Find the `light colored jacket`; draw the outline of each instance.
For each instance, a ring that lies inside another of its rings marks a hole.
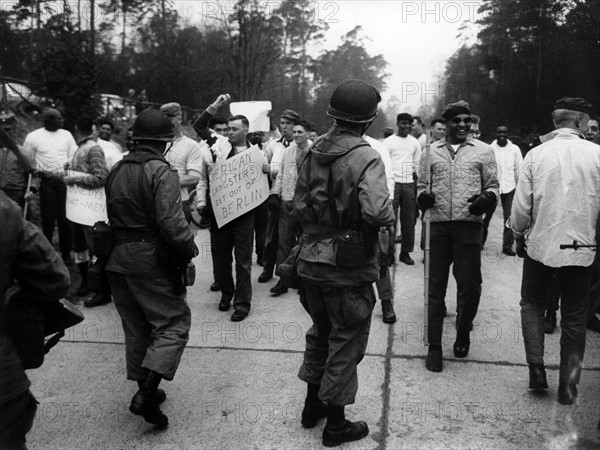
[[[436,197],[435,202],[430,211],[431,222],[456,221],[482,222],[482,218],[469,213],[468,209],[471,204],[466,200],[471,196],[487,191],[492,192],[498,198],[499,182],[497,176],[497,168],[493,150],[486,144],[477,140],[470,140],[461,144],[453,161],[451,157],[452,146],[445,139],[432,143],[430,148],[431,186],[431,191]],[[420,163],[420,174],[417,187],[417,196],[426,190],[426,175],[427,169],[426,152],[422,153]]]
[[[568,128],[560,128],[541,138],[544,143],[534,148],[526,155],[523,165],[523,174],[517,185],[511,213],[510,226],[518,234],[526,234],[527,253],[532,259],[551,267],[574,266],[589,266],[594,261],[595,252],[588,248],[560,250],[560,244],[571,244],[575,240],[581,244],[596,244],[595,234],[600,208],[600,146],[588,141],[576,130]]]

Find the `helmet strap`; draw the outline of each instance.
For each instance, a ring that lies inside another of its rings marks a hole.
[[[175,142],[171,141],[166,143],[165,149],[162,154],[163,157],[166,157],[167,154],[171,149],[174,143]]]
[[[364,125],[363,133],[361,134],[365,134],[368,129],[369,129],[373,122],[374,121],[371,121],[365,124]]]

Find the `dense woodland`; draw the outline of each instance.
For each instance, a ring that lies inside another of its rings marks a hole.
[[[66,1],[22,0],[0,11],[0,75],[29,80],[38,95],[53,99],[63,107],[68,127],[81,113],[96,114],[100,110],[98,93],[112,93],[126,98],[145,90],[149,102],[177,101],[191,109],[203,108],[221,92],[230,92],[236,101],[271,99],[275,118],[284,108],[293,108],[324,131],[328,125],[324,112],[333,88],[344,79],[361,78],[382,90],[386,88],[387,63],[382,55],[369,55],[364,44],[365,35],[360,27],[348,31],[334,50],[310,51],[319,47],[328,24],[315,16],[314,4],[308,0],[284,0],[269,8],[257,0],[241,0],[194,23],[179,15],[172,2],[165,0],[108,0]],[[489,132],[502,122],[524,136],[535,127],[542,131],[551,127],[548,112],[556,98],[566,95],[587,97],[594,105],[600,105],[600,0],[485,0],[479,10],[477,43],[460,48],[449,60],[442,79],[437,81],[442,88],[431,104],[421,110],[427,120],[439,115],[445,103],[463,97],[482,118],[482,130]],[[382,110],[371,132],[380,137],[382,128],[393,124],[395,111]]]
[[[498,124],[508,125],[513,132],[525,136],[535,127],[542,133],[552,128],[550,113],[553,103],[559,98],[565,96],[581,96],[590,101],[600,112],[600,0],[486,0],[479,11],[482,18],[479,23],[481,27],[476,44],[459,49],[448,61],[442,84],[446,87],[444,95],[438,97],[437,112],[441,111],[445,101],[460,98],[469,102],[473,111],[482,117],[482,128],[489,138]]]

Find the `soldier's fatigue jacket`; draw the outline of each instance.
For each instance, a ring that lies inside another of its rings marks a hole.
[[[338,267],[332,242],[340,231],[351,229],[363,232],[372,245],[376,247],[378,227],[393,223],[394,215],[387,186],[384,165],[378,153],[363,138],[344,128],[334,126],[314,144],[300,168],[293,204],[295,219],[300,222],[304,233],[302,248],[299,255],[298,275],[304,280],[318,286],[358,286],[370,284],[378,279],[378,265],[375,253],[360,267],[352,269]],[[338,220],[338,228],[328,203],[328,182],[329,176]],[[314,158],[309,165],[308,158]]]
[[[469,213],[468,209],[470,204],[467,199],[472,196],[486,191],[493,192],[499,199],[499,184],[494,151],[486,144],[477,140],[471,140],[461,143],[454,159],[451,158],[452,147],[446,140],[442,139],[431,144],[430,151],[431,183],[431,191],[436,197],[434,205],[430,210],[430,218],[431,222],[454,221],[482,222],[482,218]],[[426,173],[427,169],[426,152],[421,155],[417,188],[417,196],[426,190]]]
[[[169,276],[171,268],[160,245],[165,244],[169,250],[169,254],[183,265],[196,256],[198,251],[194,243],[194,238],[183,214],[178,174],[161,155],[157,155],[145,148],[138,148],[123,158],[112,170],[106,185],[107,201],[107,211],[111,226],[117,234],[122,230],[127,230],[133,233],[156,233],[160,238],[158,242],[152,239],[140,240],[133,238],[131,242],[115,246],[108,260],[106,270],[123,274],[152,279]],[[143,166],[143,175],[139,186],[139,172]],[[142,166],[132,161],[142,161],[149,158]]]
[[[0,190],[0,405],[14,398],[28,390],[30,384],[11,340],[6,331],[5,298],[7,290],[15,278],[18,282],[20,289],[26,297],[37,301],[40,306],[49,305],[66,295],[70,284],[69,272],[59,256],[37,227],[22,219],[22,210]]]

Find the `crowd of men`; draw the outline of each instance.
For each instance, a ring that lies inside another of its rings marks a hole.
[[[298,377],[308,384],[301,424],[308,429],[327,417],[322,442],[329,447],[368,435],[367,423],[346,421],[344,407],[354,402],[358,388],[357,366],[365,354],[377,287],[386,324],[396,322],[389,268],[396,260],[395,241],[400,244],[398,261],[414,266],[415,227],[419,214],[429,227],[420,240],[428,270],[427,371],[443,371],[441,338],[446,310],[445,298],[451,264],[457,284],[456,358],[468,356],[472,325],[478,309],[482,286],[481,258],[491,218],[500,202],[504,223],[502,253],[524,257],[521,311],[530,389],[547,389],[544,361],[544,337],[560,300],[562,333],[558,401],[569,406],[576,400],[585,346],[586,325],[598,331],[596,314],[600,297],[600,262],[592,247],[600,235],[600,137],[592,105],[580,98],[561,98],[551,112],[556,129],[540,138],[541,144],[524,155],[508,137],[510,131],[500,123],[490,145],[478,140],[480,120],[463,100],[448,104],[441,118],[432,121],[428,132],[421,118],[404,112],[396,117],[397,130],[381,142],[366,135],[382,100],[376,88],[356,79],[340,84],[331,98],[327,114],[334,123],[321,137],[291,108],[282,112],[276,132],[253,131],[246,115],[223,115],[231,97],[222,93],[193,122],[198,141],[183,135],[181,106],[173,102],[141,112],[128,132],[126,152],[112,138],[113,122],[79,117],[73,134],[63,129],[62,114],[54,108],[43,111],[43,127],[28,134],[22,148],[11,137],[16,119],[10,114],[1,114],[0,177],[2,219],[16,222],[14,240],[24,239],[23,232],[32,233],[45,254],[50,253],[57,223],[60,258],[50,257],[53,267],[39,266],[40,274],[51,273],[57,280],[50,297],[64,296],[66,264],[76,263],[82,281],[77,291],[88,308],[114,302],[125,331],[127,376],[140,387],[130,404],[130,411],[163,428],[169,423],[159,406],[167,396],[158,384],[174,377],[189,337],[190,311],[185,299],[191,261],[198,253],[191,228],[190,191],[195,190],[197,211],[209,229],[214,279],[210,290],[222,292],[217,308],[226,312],[233,306],[232,322],[246,320],[252,305],[252,256],[264,268],[256,280],[263,284],[281,275],[269,292],[276,297],[297,288],[301,303],[314,322],[306,336],[306,349]],[[269,197],[260,205],[219,227],[211,204],[211,167],[255,147],[261,151],[260,172],[268,181]],[[0,404],[14,420],[0,424],[0,438],[22,445],[36,406],[7,337],[0,334],[0,362],[9,382],[0,381]],[[95,226],[69,222],[65,210],[67,185],[89,190],[104,189],[110,228],[108,242],[96,237]],[[43,237],[19,218],[19,208],[26,208],[32,174],[38,177]],[[1,279],[0,322],[7,292],[14,279]],[[18,254],[0,254],[2,265],[16,264]]]

